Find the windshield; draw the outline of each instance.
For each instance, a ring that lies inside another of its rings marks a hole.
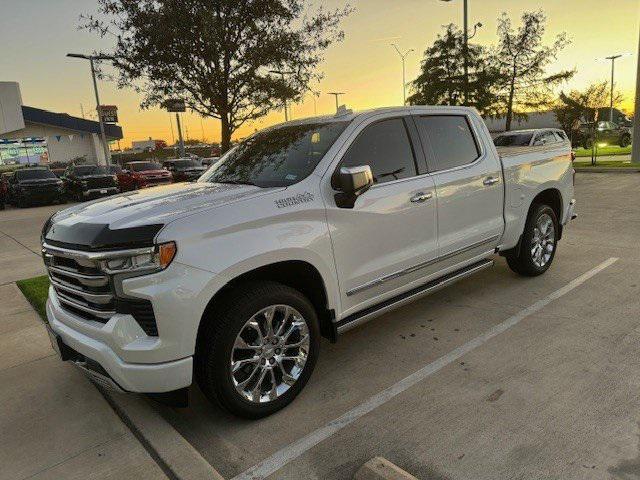
[[[184,168],[201,167],[202,165],[200,161],[192,159],[185,159],[181,160],[177,160],[169,162],[167,162],[167,166],[173,166],[177,168]]]
[[[132,163],[128,165],[129,169],[133,171],[142,171],[157,170],[161,170],[162,166],[158,163],[152,162],[144,162],[142,163]]]
[[[20,170],[16,171],[16,178],[19,180],[27,180],[46,179],[57,178],[54,173],[49,170],[43,169],[35,169],[33,170]]]
[[[534,133],[521,133],[523,134],[503,135],[499,136],[494,139],[494,144],[497,146],[527,146],[530,144],[533,134]]]
[[[278,187],[292,185],[307,177],[313,170],[349,122],[341,122],[289,125],[257,133],[241,143],[225,155],[200,178],[197,182],[234,183],[256,185],[260,187]]]
[[[81,166],[76,166],[74,169],[74,173],[79,176],[100,175],[107,174],[107,170],[103,166],[91,165],[85,165]]]

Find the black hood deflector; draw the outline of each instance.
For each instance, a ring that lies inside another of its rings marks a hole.
[[[69,225],[56,224],[47,222],[43,231],[44,240],[49,244],[66,248],[89,251],[105,251],[147,247],[154,245],[154,238],[164,225],[160,224],[147,225],[111,230],[107,224],[87,223],[80,222]]]

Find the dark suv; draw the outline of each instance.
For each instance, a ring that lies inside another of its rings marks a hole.
[[[163,167],[173,174],[173,178],[174,182],[185,182],[197,180],[207,169],[199,160],[188,158],[179,158],[181,159],[168,160],[163,163]]]
[[[624,148],[631,144],[631,132],[628,128],[609,121],[598,121],[597,123],[591,122],[581,124],[578,133],[579,137],[578,142],[583,148],[591,150],[594,138],[597,144],[604,143],[610,145],[618,145]]]
[[[63,182],[55,176],[55,174],[46,168],[25,168],[14,171],[7,179],[7,192],[8,202],[19,207],[23,207],[35,204],[41,203],[64,202],[64,191]]]
[[[115,194],[120,192],[117,177],[108,171],[105,166],[91,165],[70,165],[66,170],[62,178],[64,179],[67,195],[71,198],[81,201]]]

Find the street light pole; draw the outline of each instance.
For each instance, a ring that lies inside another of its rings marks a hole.
[[[636,80],[635,103],[633,126],[632,162],[636,164],[640,164],[640,39],[639,42],[637,57],[637,75]]]
[[[289,71],[273,70],[269,70],[269,73],[278,74],[280,74],[284,85],[285,82],[285,74],[293,74],[296,72]],[[288,112],[287,101],[285,97],[283,100],[285,118],[285,122],[289,121],[288,120]]]
[[[96,102],[96,107],[99,123],[102,142],[105,156],[105,160],[107,164],[111,164],[111,156],[109,146],[107,142],[104,124],[100,109],[100,103],[94,61],[107,60],[113,60],[115,57],[103,55],[85,55],[68,53],[66,57],[84,59],[89,60],[90,64]]]
[[[410,49],[403,54],[402,54],[396,44],[391,44],[394,48],[400,57],[402,62],[402,83],[403,101],[403,105],[406,105],[406,85],[405,66],[405,62],[406,56],[410,53],[414,51],[414,49]]]
[[[610,121],[613,122],[614,120],[614,80],[615,64],[615,60],[623,56],[621,53],[617,55],[613,55],[608,57],[604,57],[608,60],[611,60],[611,86],[610,107]]]
[[[328,92],[329,95],[334,95],[335,99],[336,109],[336,113],[338,113],[339,107],[339,96],[345,94],[345,92]]]

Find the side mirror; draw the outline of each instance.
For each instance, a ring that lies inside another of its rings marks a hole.
[[[352,167],[341,167],[339,171],[335,173],[332,182],[332,187],[340,192],[335,195],[336,205],[341,208],[353,208],[357,197],[366,192],[374,183],[372,171],[370,165],[364,165]]]

